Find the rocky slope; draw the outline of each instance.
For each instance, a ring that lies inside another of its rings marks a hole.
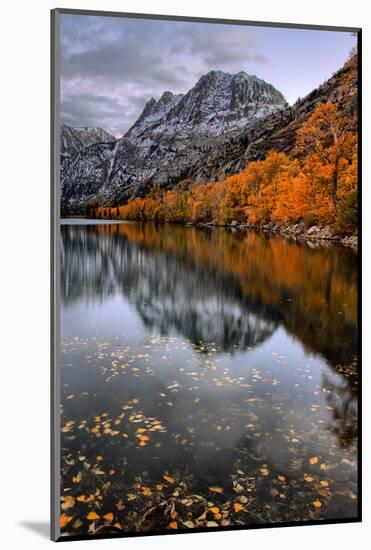
[[[116,138],[101,128],[89,127],[74,128],[63,124],[61,127],[60,143],[61,153],[62,156],[70,155],[76,153],[93,144],[100,143],[112,143],[118,139]]]
[[[256,77],[242,72],[234,75],[217,71],[212,71],[202,77],[186,95],[174,95],[167,90],[157,102],[153,98],[148,102],[139,118],[124,136],[115,143],[106,139],[104,143],[94,143],[62,157],[61,172],[62,204],[82,203],[94,199],[101,203],[111,204],[118,200],[122,201],[136,194],[145,192],[151,185],[174,183],[183,177],[183,170],[176,170],[178,157],[182,167],[185,159],[189,160],[188,164],[192,165],[195,152],[203,151],[205,140],[212,143],[222,136],[226,137],[232,133],[248,127],[256,121],[278,110],[286,108],[287,104],[282,94],[271,85]],[[167,177],[168,169],[172,173]]]

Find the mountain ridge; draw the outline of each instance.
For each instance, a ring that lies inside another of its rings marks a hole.
[[[341,102],[344,93],[352,93],[351,89],[339,90],[343,74],[352,70],[347,63],[324,83],[292,106],[288,105],[282,94],[271,85],[254,76],[248,75],[242,71],[234,75],[220,71],[211,71],[205,75],[185,94],[176,94],[165,91],[157,101],[153,97],[148,101],[138,119],[120,139],[106,143],[96,143],[67,157],[62,157],[61,168],[62,205],[67,206],[90,203],[107,206],[125,202],[134,196],[143,196],[154,187],[171,188],[186,178],[196,183],[217,180],[244,168],[249,161],[263,158],[270,149],[293,153],[297,129],[321,101]]]
[[[165,90],[157,102],[153,97],[148,101],[138,119],[122,137],[116,140],[97,131],[95,144],[89,141],[89,148],[69,147],[62,151],[61,178],[62,204],[73,204],[94,200],[100,203],[120,200],[137,192],[136,188],[151,181],[159,170],[166,171],[166,166],[174,161],[179,154],[201,147],[204,139],[226,134],[250,124],[258,118],[262,118],[278,109],[286,108],[287,103],[282,94],[271,85],[255,76],[249,75],[242,71],[236,74],[225,73],[221,71],[211,71],[201,77],[193,87],[185,94],[175,94]]]
[[[84,149],[85,148],[96,143],[101,143],[105,142],[109,143],[118,139],[105,130],[99,127],[94,127],[90,126],[86,127],[72,127],[62,123],[61,128],[60,141],[61,155],[63,156],[72,154]]]

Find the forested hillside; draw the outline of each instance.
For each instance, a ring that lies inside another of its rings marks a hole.
[[[99,208],[91,213],[100,217],[134,220],[151,220],[160,222],[203,223],[264,226],[268,224],[303,223],[307,229],[315,225],[332,227],[334,232],[340,234],[353,234],[357,229],[357,118],[356,114],[357,96],[357,66],[356,57],[352,57],[337,75],[336,90],[332,88],[328,100],[317,103],[310,115],[302,118],[299,126],[292,121],[284,128],[275,131],[275,135],[292,135],[294,124],[295,138],[289,152],[282,151],[282,147],[271,148],[263,160],[251,160],[239,173],[205,183],[194,183],[188,178],[171,190],[155,185],[146,196],[134,198],[123,205],[118,204],[113,208]],[[275,116],[283,116],[281,111]]]

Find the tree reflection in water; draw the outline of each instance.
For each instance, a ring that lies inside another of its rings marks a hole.
[[[66,366],[76,365],[76,371],[66,369],[63,380],[66,386],[65,397],[71,392],[92,395],[94,400],[78,406],[73,399],[63,401],[65,419],[88,418],[99,399],[101,410],[118,407],[125,394],[128,404],[138,391],[138,382],[127,369],[143,360],[151,379],[141,378],[141,405],[152,418],[159,414],[166,429],[163,436],[166,444],[156,449],[157,462],[152,461],[153,454],[130,444],[124,451],[126,463],[122,465],[123,450],[119,444],[100,448],[92,446],[81,429],[78,437],[66,435],[65,450],[72,454],[83,448],[85,453],[111,454],[115,471],[125,467],[126,475],[137,475],[141,467],[155,477],[170,460],[174,471],[192,471],[194,490],[201,493],[210,485],[233,479],[233,484],[224,486],[224,499],[237,487],[244,487],[241,496],[253,494],[254,507],[249,508],[249,518],[236,516],[233,523],[316,519],[307,500],[321,498],[320,518],[354,516],[353,501],[356,477],[357,393],[357,257],[351,250],[292,242],[280,238],[249,232],[141,223],[87,225],[61,225],[61,282],[63,350]],[[308,487],[308,462],[313,453],[322,454],[323,460]],[[110,388],[109,406],[100,381],[88,366],[95,363]],[[147,345],[140,351],[145,332],[156,348],[151,358],[146,356]],[[333,496],[320,484],[320,475],[332,478]],[[114,500],[114,490],[127,490],[120,477],[106,502]],[[310,368],[317,360],[318,381]],[[67,480],[71,467],[67,463],[62,477]],[[127,334],[126,345],[118,340],[121,333]],[[125,361],[129,348],[133,350],[130,361]],[[142,325],[138,325],[131,311],[135,311]],[[99,341],[103,329],[108,342]],[[241,468],[252,475],[242,478]],[[336,461],[337,467],[326,464],[330,459]],[[286,484],[283,494],[277,483]],[[125,384],[120,386],[120,376],[125,376]],[[258,472],[259,484],[251,472]],[[343,493],[335,487],[348,487]],[[237,394],[233,389],[235,384],[241,391]],[[125,362],[125,370],[117,372]]]

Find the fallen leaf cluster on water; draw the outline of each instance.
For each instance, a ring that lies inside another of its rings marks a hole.
[[[330,399],[332,390],[330,383],[312,384],[311,362],[298,366],[293,375],[296,383],[290,396],[290,406],[294,407],[295,399],[301,399],[303,384],[310,384],[311,398],[305,409],[293,411],[283,399],[281,389],[284,382],[277,373],[273,374],[255,366],[246,370],[246,375],[232,375],[231,366],[221,364],[216,344],[199,342],[190,352],[184,342],[174,337],[152,337],[142,353],[136,353],[127,346],[113,347],[111,343],[98,341],[93,345],[82,338],[65,343],[64,350],[68,357],[65,369],[67,376],[76,354],[82,354],[87,371],[100,378],[113,393],[120,378],[137,380],[137,392],[110,402],[103,392],[79,391],[68,378],[64,378],[61,417],[62,452],[61,461],[61,503],[60,526],[63,534],[74,534],[144,530],[143,517],[152,509],[150,526],[155,530],[178,530],[312,520],[335,517],[351,504],[355,506],[357,497],[354,479],[357,464],[354,458],[355,447],[352,442],[344,450],[339,461],[335,442],[323,428],[331,419],[336,405]],[[201,481],[197,469],[203,453],[209,453],[218,466],[227,465],[226,474],[217,476],[206,469]],[[183,353],[185,358],[181,366],[173,367],[167,384],[157,377],[162,365],[173,365],[173,349]],[[139,382],[153,379],[150,407]],[[223,407],[214,411],[206,397],[211,387]],[[185,461],[172,464],[175,452],[180,456],[196,457],[194,471]],[[286,357],[273,351],[271,355],[276,363],[283,364]],[[274,455],[283,449],[284,457]]]

